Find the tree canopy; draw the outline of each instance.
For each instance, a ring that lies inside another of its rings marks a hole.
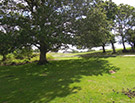
[[[114,45],[115,41],[115,35],[111,33],[113,30],[117,31],[119,35],[122,39],[121,40],[125,51],[126,49],[124,44],[127,40],[129,44],[135,44],[134,39],[134,29],[135,11],[134,7],[127,5],[121,4],[117,6],[112,0],[107,1],[97,0],[92,0],[94,1],[88,0],[18,0],[4,0],[0,2],[0,28],[1,26],[0,35],[0,53],[4,58],[7,54],[12,52],[16,49],[21,48],[27,46],[36,46],[40,51],[40,55],[39,64],[43,64],[47,63],[46,53],[50,51],[58,51],[61,47],[65,47],[69,44],[74,45],[78,47],[85,48],[89,48],[101,46],[103,47],[103,52],[105,52],[105,45],[111,43],[113,49],[113,53],[115,53],[115,49]]]

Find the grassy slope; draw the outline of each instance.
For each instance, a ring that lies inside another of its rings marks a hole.
[[[135,71],[135,57],[119,57],[95,58],[92,57],[88,59],[88,56],[83,56],[83,58],[76,57],[70,57],[70,56],[79,55],[77,54],[70,54],[68,57],[66,53],[66,57],[62,56],[62,60],[58,61],[51,61],[51,64],[49,64],[42,66],[37,65],[33,63],[32,64],[28,64],[17,66],[1,66],[0,69],[0,103],[111,103],[114,101],[117,103],[133,103],[135,102],[135,98],[131,99],[121,93],[122,92],[122,88],[131,88],[135,87],[135,81],[134,77]],[[114,74],[111,74],[110,75],[109,70],[113,70],[118,71]],[[120,93],[117,93],[113,92],[113,89],[118,92]],[[60,59],[59,54],[56,54],[59,59]]]

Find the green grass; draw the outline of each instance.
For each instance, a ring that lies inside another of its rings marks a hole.
[[[55,59],[57,59],[55,55],[61,60],[54,61],[50,61],[50,64],[40,66],[34,63],[16,66],[0,66],[0,103],[114,103],[112,102],[119,103],[135,103],[135,98],[131,99],[126,96],[127,95],[122,94],[122,88],[127,88],[131,89],[131,88],[135,87],[135,78],[134,80],[135,74],[135,57],[120,57],[122,56],[114,57],[90,57],[85,55],[88,53],[83,53],[85,56],[77,57],[74,55],[81,55],[79,54],[66,54],[64,57],[64,54],[54,54]],[[109,71],[112,70],[116,71],[116,74],[110,74]],[[117,92],[113,92],[113,88],[115,91]]]
[[[131,48],[127,48],[127,49],[129,52],[124,53],[123,54],[122,49],[116,49],[116,53],[114,54],[112,54],[112,50],[106,50],[106,53],[102,53],[102,50],[96,51],[85,52],[77,53],[48,53],[52,55],[53,55],[53,56],[56,60],[60,60],[71,59],[74,57],[75,60],[75,56],[77,60],[79,56],[80,57],[87,57],[85,58],[94,57],[106,57],[115,56],[130,55],[135,55],[135,52],[131,52]]]

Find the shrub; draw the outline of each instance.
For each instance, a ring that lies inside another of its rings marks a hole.
[[[13,54],[15,55],[13,56],[17,59],[30,59],[32,56],[32,52],[33,54],[31,47],[24,47],[20,49],[16,49]]]

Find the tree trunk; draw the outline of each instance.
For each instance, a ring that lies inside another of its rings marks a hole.
[[[115,47],[113,42],[111,41],[110,41],[112,46],[113,52],[113,54],[116,53]]]
[[[134,52],[135,52],[134,44],[130,43],[129,43],[131,47],[131,51]]]
[[[46,56],[47,51],[44,47],[40,47],[40,56],[38,64],[43,65],[47,63],[48,63]]]
[[[135,47],[135,42],[133,43],[134,45],[134,49]]]
[[[135,52],[134,46],[131,46],[132,52]]]
[[[127,51],[125,45],[124,38],[122,38],[122,42],[123,48],[123,52],[126,52]]]
[[[103,53],[106,53],[105,47],[104,43],[102,46],[103,50]]]
[[[5,61],[7,59],[6,56],[7,55],[2,55],[3,57],[2,61]]]

